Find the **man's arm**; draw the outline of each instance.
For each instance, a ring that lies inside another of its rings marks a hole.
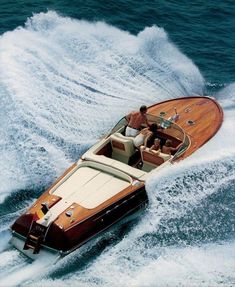
[[[128,113],[130,114],[126,115],[126,117],[125,117],[128,122],[129,123],[132,113]]]

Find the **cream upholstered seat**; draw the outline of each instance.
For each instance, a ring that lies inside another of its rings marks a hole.
[[[146,171],[146,172],[150,171],[155,168],[159,166],[164,163],[164,162],[169,160],[172,156],[167,154],[161,153],[161,152],[159,153],[153,150],[150,153],[149,148],[144,148],[142,145],[140,149],[141,151],[141,156],[143,164],[142,170]]]
[[[125,163],[128,163],[130,158],[135,152],[135,148],[133,144],[133,139],[135,138],[123,136],[121,133],[115,133],[110,136],[110,137],[112,148],[112,158]]]

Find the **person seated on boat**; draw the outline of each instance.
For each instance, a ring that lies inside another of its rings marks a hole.
[[[142,106],[141,106],[139,111],[131,112],[128,116],[127,114],[126,118],[128,122],[128,126],[126,127],[125,136],[134,137],[138,135],[142,126],[142,125],[149,126],[150,126],[147,119],[146,115],[147,111],[147,107],[144,105]]]
[[[156,138],[160,139],[160,147],[162,147],[165,142],[164,139],[163,140],[160,136],[159,130],[163,129],[156,123],[154,123],[154,127],[152,135],[148,138],[147,146],[150,147],[154,145],[154,141]]]
[[[177,151],[183,144],[184,143],[180,143],[177,147],[173,148],[175,147],[172,147],[172,141],[169,139],[167,139],[164,146],[162,148],[162,153],[171,155],[173,153]]]
[[[161,142],[159,138],[155,138],[154,143],[149,149],[150,152],[154,151],[154,154],[157,154],[161,152],[160,144]]]
[[[154,123],[150,125],[150,127],[145,128],[141,130],[139,134],[134,138],[133,142],[135,147],[139,148],[140,146],[144,145],[145,148],[147,145],[148,139],[156,132],[157,128],[157,124]]]

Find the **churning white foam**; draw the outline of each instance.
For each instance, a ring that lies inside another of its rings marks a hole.
[[[99,256],[87,264],[80,249],[64,259],[63,265],[57,264],[57,274],[63,271],[67,264],[67,273],[52,279],[49,274],[37,282],[36,286],[71,286],[75,281],[77,286],[216,286],[227,286],[235,283],[233,271],[235,267],[234,241],[226,240],[224,231],[221,226],[219,213],[225,210],[232,213],[234,212],[232,204],[229,199],[223,202],[217,202],[215,198],[230,190],[229,185],[235,181],[235,171],[230,168],[234,166],[235,158],[230,159],[226,158],[224,162],[215,160],[193,165],[186,161],[185,167],[182,162],[158,174],[153,171],[147,182],[147,189],[150,202],[147,211],[136,225],[132,227],[118,243],[113,246],[109,246],[100,252]],[[28,282],[29,287],[36,283]],[[211,239],[209,234],[214,232]],[[222,205],[222,209],[217,208]],[[83,262],[88,265],[83,266]],[[81,268],[76,268],[77,264]]]
[[[62,17],[54,12],[36,14],[28,20],[24,28],[20,27],[13,31],[6,33],[0,37],[0,65],[1,69],[0,80],[1,109],[0,119],[2,123],[0,130],[0,150],[2,162],[0,169],[0,178],[2,183],[0,189],[2,200],[13,190],[27,188],[33,189],[42,186],[47,185],[84,151],[112,127],[119,118],[144,103],[148,105],[164,99],[203,93],[204,81],[196,66],[175,47],[169,40],[164,30],[157,27],[147,28],[136,36],[130,34],[101,22],[93,23]]]
[[[34,262],[24,261],[24,259],[19,252],[15,250],[16,251],[11,251],[2,253],[1,255],[4,259],[5,264],[3,264],[3,269],[0,263],[1,272],[0,273],[0,286],[24,286],[24,282],[31,280],[34,282],[43,275],[45,276],[47,274],[49,267],[51,267],[52,262],[50,262],[50,258],[43,258],[43,260],[35,260]],[[8,269],[4,270],[4,268],[6,265]],[[8,263],[6,259],[10,259]]]
[[[203,78],[195,65],[170,42],[164,30],[157,27],[147,28],[136,36],[102,23],[91,23],[62,17],[52,11],[35,15],[27,21],[26,26],[4,34],[0,39],[0,93],[2,100],[0,104],[0,119],[2,123],[0,130],[0,155],[3,160],[0,171],[2,201],[10,192],[18,189],[39,187],[47,185],[85,150],[113,125],[120,117],[144,103],[148,105],[166,99],[197,94],[202,94],[204,86]],[[234,134],[231,128],[234,122],[234,109],[230,109],[231,96],[225,98],[222,90],[216,96],[225,108],[225,119],[221,130],[212,140],[189,159],[157,174],[151,173],[147,182],[147,189],[150,200],[149,208],[141,220],[114,246],[106,248],[100,255],[85,267],[52,280],[48,274],[39,282],[32,282],[30,278],[36,276],[45,267],[39,263],[28,266],[12,250],[1,253],[11,273],[3,271],[5,283],[44,286],[72,286],[76,281],[76,286],[152,286],[171,286],[208,285],[232,278],[234,266],[234,243],[227,242],[220,246],[214,243],[202,247],[188,246],[183,239],[180,246],[175,242],[170,234],[177,234],[177,228],[168,223],[192,213],[195,208],[225,185],[234,180]],[[76,265],[79,258],[79,250],[75,256],[71,255],[69,264]],[[234,94],[234,89],[229,87],[230,96]],[[227,133],[230,133],[230,140],[225,140]],[[223,265],[216,262],[223,257]],[[16,263],[20,264],[16,270],[12,266]],[[173,243],[164,238],[165,234]],[[215,248],[218,254],[212,253]],[[195,221],[193,214],[191,220]]]

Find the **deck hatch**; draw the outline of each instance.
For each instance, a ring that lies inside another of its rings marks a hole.
[[[190,126],[191,126],[195,125],[195,121],[191,120],[188,120],[186,123]]]

